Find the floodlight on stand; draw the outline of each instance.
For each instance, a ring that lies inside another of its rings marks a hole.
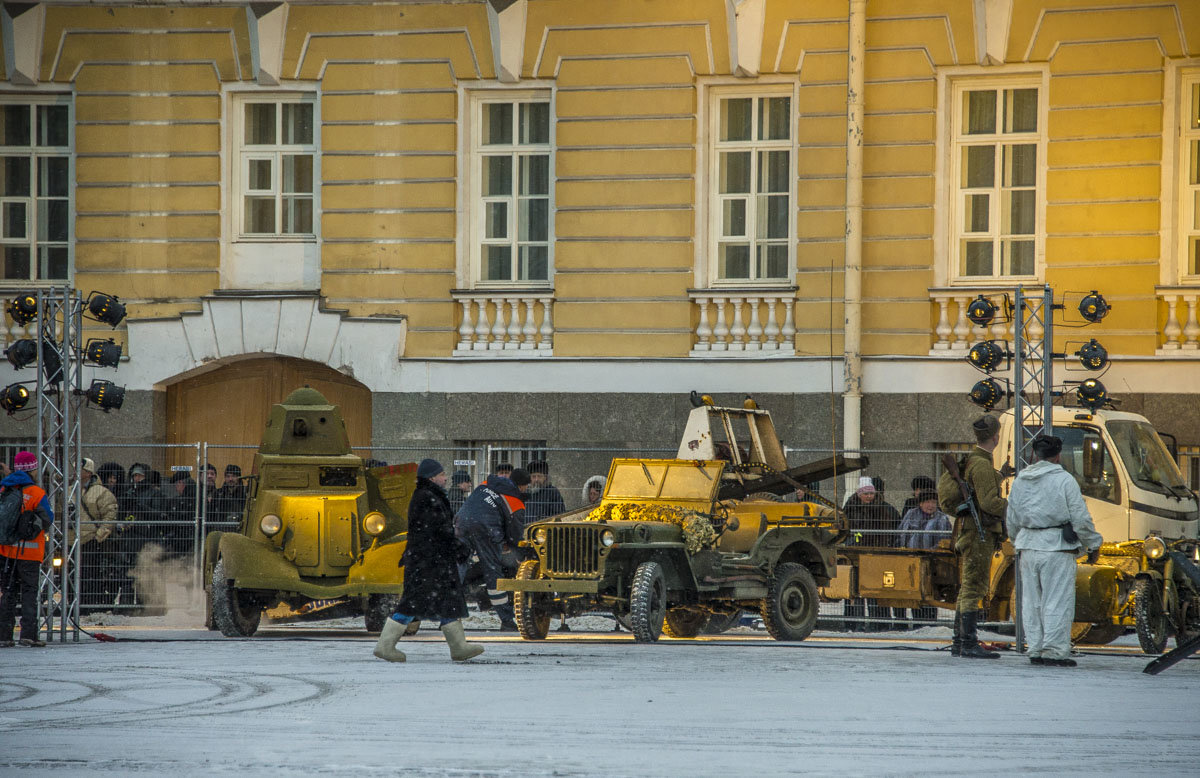
[[[119,302],[117,297],[96,292],[92,292],[89,296],[87,302],[87,309],[91,317],[114,328],[125,318],[126,312],[125,306]]]
[[[26,325],[35,320],[38,314],[37,296],[28,292],[19,294],[9,301],[6,307],[6,311],[12,319],[20,325]]]
[[[5,350],[5,356],[15,369],[21,369],[30,365],[37,361],[37,342],[29,338],[16,341]]]
[[[122,352],[122,346],[111,339],[104,340],[96,338],[88,341],[84,350],[85,362],[103,367],[118,367]]]
[[[29,402],[30,394],[27,388],[19,382],[8,386],[0,391],[0,409],[4,410],[10,416],[17,411],[23,409]]]
[[[1081,404],[1093,412],[1107,403],[1108,397],[1105,386],[1099,381],[1093,378],[1089,378],[1081,382],[1077,389],[1077,396]]]
[[[982,326],[986,326],[993,321],[997,313],[997,307],[993,302],[982,295],[979,295],[968,305],[966,313],[967,318],[976,325]]]
[[[88,403],[97,407],[106,412],[112,409],[121,409],[126,388],[115,385],[112,381],[100,380],[94,380],[85,394],[86,399]]]
[[[990,410],[1005,397],[1006,392],[997,380],[988,377],[976,383],[972,388],[968,396],[971,402],[986,409]]]
[[[1107,366],[1109,362],[1107,350],[1094,338],[1083,345],[1076,354],[1078,356],[1083,367],[1090,370],[1100,370]]]
[[[998,368],[1003,360],[1008,356],[1007,350],[1001,345],[995,341],[983,341],[972,346],[966,358],[971,365],[984,372],[989,373]]]
[[[48,384],[55,385],[61,383],[63,376],[62,358],[57,348],[50,342],[43,339],[41,351],[41,365],[45,379]]]
[[[1098,323],[1110,312],[1111,308],[1103,296],[1097,290],[1093,290],[1084,296],[1079,305],[1078,309],[1082,317],[1089,323]]]

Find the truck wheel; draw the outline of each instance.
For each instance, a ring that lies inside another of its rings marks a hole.
[[[1177,647],[1200,635],[1200,594],[1193,594],[1182,599],[1179,626],[1175,631]]]
[[[262,609],[249,595],[234,588],[225,571],[224,559],[218,559],[213,574],[211,594],[212,600],[213,621],[221,633],[227,637],[249,637],[255,633],[259,625]]]
[[[674,608],[666,612],[663,633],[672,638],[692,638],[699,634],[702,629],[708,622],[711,617],[707,611],[700,611],[684,608]]]
[[[630,600],[630,625],[636,642],[655,642],[661,633],[666,613],[666,592],[665,577],[661,567],[657,562],[647,561],[638,566],[632,580]]]
[[[513,593],[515,619],[522,638],[528,640],[544,640],[548,634],[551,617],[550,608],[554,596],[546,594],[517,591]],[[520,562],[516,575],[517,580],[536,580],[540,578],[540,562],[534,558]]]
[[[1163,609],[1161,594],[1158,584],[1154,580],[1147,578],[1139,578],[1133,585],[1135,626],[1141,647],[1146,654],[1162,654],[1167,641],[1167,617]]]
[[[815,627],[819,608],[817,587],[811,573],[802,565],[794,563],[784,563],[777,566],[769,588],[767,598],[762,601],[761,611],[763,620],[768,632],[774,639],[784,641],[800,641],[809,636]]]
[[[373,594],[369,596],[367,605],[364,611],[365,626],[367,632],[381,632],[387,618],[394,612],[399,602],[399,597],[383,594]]]

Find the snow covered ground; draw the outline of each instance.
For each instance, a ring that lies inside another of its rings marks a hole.
[[[933,627],[885,641],[822,632],[800,644],[781,644],[745,627],[720,638],[636,645],[628,633],[611,633],[608,619],[572,620],[573,630],[537,644],[477,628],[467,634],[487,646],[482,657],[454,665],[438,632],[428,628],[401,643],[410,661],[391,665],[371,656],[374,640],[355,630],[360,621],[266,627],[253,639],[233,640],[193,627],[168,626],[162,619],[92,618],[87,628],[117,636],[121,642],[53,643],[45,649],[0,649],[0,774],[89,775],[98,771],[154,774],[499,776],[893,774],[1200,774],[1200,659],[1191,659],[1154,678],[1141,673],[1146,657],[1119,653],[1080,656],[1077,669],[1036,668],[1015,654],[993,661],[954,660],[942,649],[948,631]],[[491,625],[487,617],[475,618],[470,626]]]

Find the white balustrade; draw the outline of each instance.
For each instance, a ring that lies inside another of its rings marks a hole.
[[[694,333],[694,342],[689,356],[748,357],[795,353],[794,297],[795,288],[771,290],[754,289],[738,290],[692,290],[689,294],[699,311],[699,320]]]
[[[1200,322],[1197,317],[1198,303],[1200,299],[1200,287],[1158,287],[1156,291],[1166,308],[1166,316],[1161,335],[1162,343],[1155,352],[1159,355],[1200,357]]]
[[[523,357],[552,355],[553,331],[552,311],[553,295],[548,291],[538,292],[494,290],[454,292],[453,296],[460,308],[461,322],[457,330],[459,340],[453,352],[454,356]]]

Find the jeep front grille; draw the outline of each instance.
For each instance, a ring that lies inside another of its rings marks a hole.
[[[570,525],[561,526],[550,525],[546,527],[548,533],[545,545],[545,562],[546,572],[558,575],[594,575],[600,572],[600,541],[601,527]]]

